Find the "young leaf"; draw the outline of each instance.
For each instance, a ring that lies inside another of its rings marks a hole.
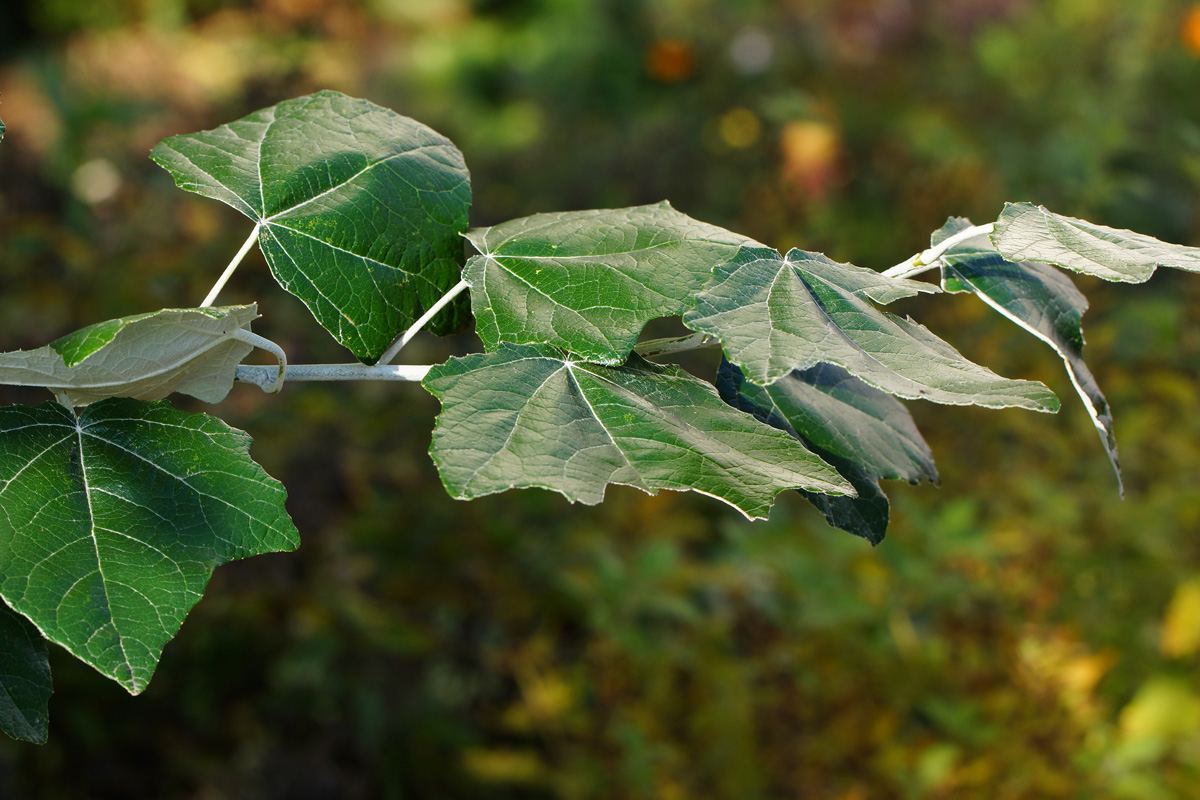
[[[1123,495],[1121,474],[1110,408],[1094,377],[1082,358],[1083,336],[1080,319],[1087,308],[1087,299],[1076,288],[1067,276],[1050,266],[1028,261],[1019,263],[1006,260],[995,250],[984,234],[966,240],[952,247],[942,258],[943,289],[950,292],[973,292],[1005,317],[1051,346],[1061,357],[1077,392],[1092,419],[1117,477]],[[933,244],[969,227],[970,221],[952,218],[943,228],[933,234]]]
[[[730,360],[743,369],[750,380],[767,386],[797,369],[805,369],[822,362],[837,364],[876,388],[904,398],[920,398],[940,403],[997,407],[1017,406],[1040,411],[1058,411],[1058,399],[1042,383],[1005,379],[967,359],[919,324],[878,310],[864,298],[885,302],[930,289],[926,284],[885,277],[872,271],[832,261],[820,254],[792,249],[785,258],[769,248],[743,248],[732,261],[717,267],[711,286],[698,296],[695,307],[683,317],[687,327],[719,337]]]
[[[869,386],[836,365],[824,364],[793,372],[765,388],[746,380],[741,370],[724,360],[718,374],[717,387],[724,401],[792,435],[840,472],[857,489],[858,497],[837,497],[800,490],[826,517],[830,524],[878,544],[883,538],[889,519],[889,503],[878,485],[881,479],[902,479],[914,484],[923,479],[936,482],[938,477],[931,452],[904,405],[891,396]]]
[[[1029,203],[1007,203],[991,235],[992,244],[1005,259],[1015,262],[1028,261],[1048,263],[1111,281],[1138,283],[1148,280],[1158,267],[1170,267],[1200,273],[1200,249],[1167,243],[1144,234],[1112,228],[1057,214]]]
[[[16,739],[37,743],[45,743],[48,733],[48,703],[52,690],[51,676],[46,641],[39,632],[29,621],[0,601],[0,730]]]
[[[398,334],[459,281],[464,252],[460,234],[466,230],[470,198],[469,175],[461,154],[449,140],[424,125],[366,101],[325,91],[280,103],[213,130],[172,137],[156,146],[150,156],[174,176],[177,186],[232,205],[259,225],[259,244],[278,283],[305,303],[319,323],[363,362],[374,363]],[[436,332],[451,332],[465,323],[465,301],[443,311],[430,326]]]
[[[45,387],[66,397],[74,405],[84,405],[106,397],[123,396],[144,400],[160,399],[175,391],[212,403],[223,400],[232,385],[237,366],[254,347],[234,337],[239,330],[246,329],[257,316],[256,305],[252,305],[196,309],[167,309],[93,324],[35,350],[0,353],[0,384]]]
[[[295,549],[299,536],[284,509],[285,491],[248,457],[249,436],[210,416],[180,412],[165,402],[145,403],[120,397],[95,403],[76,416],[58,403],[0,408],[0,581],[0,597],[33,622],[43,635],[136,694],[146,688],[165,643],[174,636],[187,613],[201,596],[214,568],[228,561],[262,553]]]
[[[777,493],[790,487],[841,495],[854,492],[848,482],[792,438],[722,403],[712,386],[673,366],[657,366],[635,355],[623,367],[608,367],[575,361],[550,345],[503,345],[495,352],[452,359],[430,371],[423,385],[442,402],[430,452],[450,495],[464,500],[513,488],[540,487],[558,491],[570,500],[593,504],[601,502],[607,483],[631,485],[653,495],[658,489],[693,490],[721,499],[751,518],[765,517]]]
[[[495,350],[501,342],[553,344],[600,364],[619,365],[628,357],[644,325],[651,319],[684,313],[709,278],[714,266],[731,258],[740,246],[758,244],[745,237],[693,219],[662,203],[631,208],[540,214],[469,232],[467,237],[482,255],[470,258],[463,277],[470,283],[478,334],[488,350]]]

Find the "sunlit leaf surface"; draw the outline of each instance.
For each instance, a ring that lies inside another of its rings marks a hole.
[[[624,367],[608,367],[574,361],[552,346],[504,345],[496,352],[456,358],[432,369],[423,384],[443,403],[430,450],[448,492],[463,500],[515,488],[540,487],[556,490],[574,502],[599,503],[609,483],[631,485],[652,494],[659,489],[694,490],[721,499],[753,518],[765,516],[778,492],[791,487],[843,495],[854,490],[835,471],[792,438],[721,402],[713,387],[676,367],[655,365],[634,355]]]
[[[682,313],[690,307],[717,264],[732,258],[740,246],[756,244],[745,237],[691,218],[663,203],[629,208],[540,214],[469,232],[468,237],[482,255],[472,257],[463,275],[471,285],[478,332],[488,350],[495,350],[500,342],[553,344],[595,362],[613,365],[623,363],[648,320]]]
[[[450,141],[427,126],[366,101],[325,91],[275,105],[213,130],[171,137],[154,148],[152,158],[171,173],[180,187],[230,204],[260,225],[259,244],[277,281],[306,304],[321,325],[365,363],[375,363],[395,336],[459,281],[470,200],[469,175],[461,154]],[[436,332],[456,331],[465,322],[466,300],[442,311],[429,327]]]
[[[1007,260],[1044,262],[1112,281],[1139,283],[1146,281],[1160,266],[1200,273],[1200,249],[1167,243],[1147,235],[1127,230],[1116,229],[1053,213],[1042,207],[1026,203],[1007,203],[996,224],[991,240],[997,251]]]
[[[174,636],[188,611],[200,598],[215,566],[255,554],[296,548],[298,535],[284,509],[285,490],[248,457],[249,437],[210,416],[180,412],[164,402],[148,403],[121,398],[94,403],[76,416],[58,403],[0,408],[0,597],[36,625],[43,635],[136,694],[146,687],[165,643]]]
[[[785,257],[768,248],[743,248],[732,261],[717,268],[712,285],[697,298],[696,307],[685,315],[684,323],[695,330],[713,334],[721,340],[727,355],[753,382],[768,386],[796,369],[805,369],[822,362],[837,364],[869,384],[894,395],[956,405],[1017,406],[1042,411],[1057,411],[1058,399],[1042,383],[1006,379],[970,361],[918,323],[878,310],[870,301],[885,302],[929,290],[928,286],[912,281],[892,279],[855,266],[834,262],[821,254],[792,250]]]

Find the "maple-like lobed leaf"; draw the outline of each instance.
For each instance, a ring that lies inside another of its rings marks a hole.
[[[905,406],[892,396],[870,386],[835,365],[826,364],[795,371],[766,387],[748,381],[739,369],[725,360],[719,370],[717,384],[722,400],[791,435],[831,465],[856,488],[857,496],[843,497],[814,493],[801,489],[800,493],[823,513],[830,524],[878,544],[884,537],[889,520],[889,502],[878,484],[881,479],[901,479],[913,483],[923,480],[939,480],[930,450]]]
[[[871,300],[889,301],[936,288],[918,282],[891,278],[851,265],[837,263],[822,255],[793,249],[785,257],[770,248],[743,248],[732,261],[716,268],[711,285],[696,298],[695,307],[684,315],[684,325],[719,338],[727,356],[755,383],[767,386],[798,369],[806,369],[820,363],[835,363],[872,386],[899,397],[959,405],[971,404],[999,408],[1014,406],[1041,411],[1057,411],[1058,399],[1040,382],[1006,379],[967,359],[920,324],[876,309]]]
[[[168,309],[96,323],[34,350],[0,353],[0,384],[46,387],[78,407],[108,397],[130,397],[142,400],[156,400],[178,391],[212,404],[224,400],[234,381],[237,366],[254,348],[233,336],[240,330],[247,330],[257,315],[256,304],[241,306],[187,309]]]
[[[1091,418],[1117,478],[1119,491],[1123,494],[1122,477],[1110,407],[1094,376],[1083,359],[1082,317],[1087,308],[1087,300],[1066,275],[1048,264],[1030,261],[1016,262],[1007,260],[996,250],[987,236],[982,234],[957,243],[941,257],[943,289],[950,292],[970,291],[1009,320],[1049,345],[1061,358],[1075,389]],[[972,226],[966,219],[952,219],[931,237],[933,245]]]
[[[489,351],[504,343],[556,345],[588,360],[609,365],[624,363],[645,324],[655,318],[680,314],[689,309],[716,265],[732,258],[740,246],[758,244],[740,235],[686,216],[665,202],[628,208],[539,214],[468,232],[467,237],[482,255],[471,257],[463,274],[470,287],[478,334]]]
[[[172,137],[156,146],[150,156],[173,175],[178,187],[223,201],[259,224],[259,245],[279,285],[299,298],[327,331],[365,363],[375,363],[395,337],[459,281],[464,256],[461,235],[467,229],[471,181],[462,155],[450,140],[425,125],[363,100],[327,90],[274,105],[216,129]],[[465,298],[440,312],[429,327],[436,333],[455,332],[468,320]]]
[[[1110,281],[1140,283],[1149,279],[1160,266],[1200,273],[1200,248],[1167,243],[1145,234],[1105,226],[1051,212],[1043,207],[1027,203],[1006,203],[991,235],[991,243],[1006,260],[1016,262],[1026,261],[1047,263]]]
[[[658,489],[693,490],[721,499],[753,519],[765,516],[778,492],[792,487],[836,494],[852,493],[854,489],[831,468],[790,437],[721,402],[713,386],[673,366],[657,366],[635,355],[618,368],[577,361],[549,345],[503,345],[494,352],[452,359],[430,371],[423,385],[443,403],[430,450],[447,491],[456,498],[468,499],[515,488],[538,487],[556,490],[572,501],[594,504],[602,501],[607,484],[631,485],[653,495]]]
[[[299,544],[296,531],[284,508],[285,491],[248,457],[249,436],[210,416],[180,412],[161,400],[152,404],[119,397],[98,402],[75,414],[57,403],[0,410],[0,596],[45,636],[136,694],[147,686],[163,647],[201,596],[214,568],[228,561],[262,553],[293,549]]]

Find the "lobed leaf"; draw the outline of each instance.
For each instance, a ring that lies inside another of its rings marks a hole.
[[[1094,423],[1123,493],[1121,473],[1110,407],[1095,378],[1082,357],[1084,342],[1081,324],[1082,316],[1087,308],[1087,299],[1066,276],[1049,265],[1028,261],[1018,263],[1007,260],[994,248],[985,234],[965,240],[954,246],[942,256],[942,283],[945,290],[951,292],[971,291],[1004,316],[1052,347],[1062,359],[1075,389]],[[971,225],[968,220],[952,219],[931,237],[934,245]]]
[[[214,568],[228,561],[262,553],[295,549],[299,536],[284,509],[285,491],[248,457],[249,436],[210,416],[180,412],[164,402],[146,403],[120,397],[91,404],[77,416],[58,403],[0,408],[0,595],[15,610],[29,619],[46,637],[136,694],[146,687],[164,647],[203,592]]]
[[[48,738],[48,703],[52,690],[51,676],[46,641],[37,629],[29,621],[0,601],[0,730],[16,739],[43,744]]]
[[[1138,283],[1148,280],[1158,267],[1168,267],[1200,273],[1200,249],[1167,243],[1147,235],[1126,230],[1116,229],[1057,214],[1029,203],[1006,203],[991,235],[992,245],[1006,259],[1013,262],[1030,261],[1048,263],[1111,281]]]
[[[488,351],[497,349],[502,342],[555,345],[591,361],[612,365],[622,364],[631,351],[644,325],[652,319],[684,313],[708,280],[715,265],[730,259],[741,245],[756,244],[753,240],[686,216],[665,203],[628,208],[539,214],[468,232],[467,237],[482,255],[470,258],[463,275],[470,285],[478,333]]]
[[[882,478],[900,479],[915,483],[923,479],[936,482],[938,477],[931,452],[906,407],[892,396],[870,386],[833,364],[820,364],[805,370],[797,370],[766,387],[747,381],[741,370],[725,359],[719,369],[717,387],[724,401],[791,435],[838,470],[857,490],[857,497],[837,497],[800,490],[801,494],[820,509],[830,524],[878,544],[883,539],[889,520],[889,504],[878,483]]]
[[[1003,378],[967,359],[920,324],[877,310],[868,300],[888,301],[932,289],[919,282],[891,278],[851,265],[834,262],[820,254],[792,249],[785,258],[770,248],[743,248],[734,259],[715,270],[712,284],[697,297],[695,307],[684,315],[684,324],[693,329],[719,337],[727,355],[755,383],[768,386],[794,371],[823,363],[835,363],[874,387],[894,395],[956,405],[971,404],[997,408],[1013,406],[1052,412],[1058,409],[1058,399],[1041,383]]]
[[[395,337],[459,281],[464,254],[460,234],[466,230],[470,200],[469,174],[461,154],[451,141],[423,124],[371,103],[329,90],[273,105],[213,130],[172,137],[155,146],[150,156],[173,175],[179,187],[232,205],[259,225],[259,244],[278,283],[302,301],[322,326],[364,363],[375,363]],[[442,333],[458,330],[466,321],[465,299],[440,313],[429,329]]]
[[[177,391],[211,403],[222,401],[232,386],[237,366],[254,347],[234,337],[239,330],[247,329],[257,316],[256,304],[241,306],[189,309],[168,309],[101,322],[82,329],[35,350],[0,353],[0,384],[46,387],[79,406],[109,397],[122,396],[145,400],[158,400]]]
[[[570,500],[593,504],[601,501],[608,483],[631,485],[653,495],[658,489],[693,490],[721,499],[751,518],[765,517],[777,493],[790,487],[841,495],[854,492],[848,482],[792,438],[721,402],[712,386],[673,366],[657,366],[635,355],[622,367],[608,367],[575,361],[549,345],[502,345],[494,352],[453,359],[431,370],[423,383],[442,403],[430,451],[449,494],[464,500],[513,488],[540,487],[558,491]]]

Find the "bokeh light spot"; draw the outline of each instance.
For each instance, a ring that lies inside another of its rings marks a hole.
[[[758,116],[747,108],[737,107],[726,111],[720,118],[718,125],[718,130],[721,140],[730,147],[736,149],[748,148],[757,142],[761,134],[762,124]]]

